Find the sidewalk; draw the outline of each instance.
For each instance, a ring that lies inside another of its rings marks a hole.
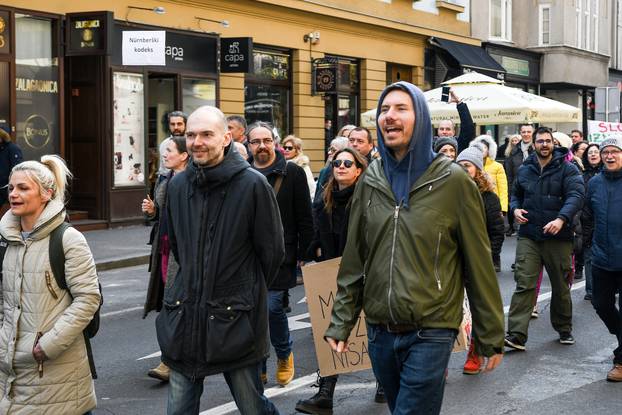
[[[148,264],[151,247],[147,244],[151,228],[148,226],[137,225],[133,226],[84,232],[84,234],[93,254],[97,268],[99,272],[112,269],[139,265]]]

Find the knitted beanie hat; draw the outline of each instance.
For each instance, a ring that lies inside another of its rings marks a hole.
[[[467,161],[476,166],[479,170],[483,170],[483,152],[479,146],[470,146],[461,152],[458,156],[455,162]]]
[[[458,145],[457,141],[455,138],[451,137],[439,137],[434,144],[434,150],[437,154],[444,145],[450,145],[454,147],[454,148],[457,153]]]
[[[607,138],[600,143],[600,151],[603,151],[604,148],[609,146],[613,146],[618,148],[618,149],[622,150],[622,136],[617,136],[615,137]]]

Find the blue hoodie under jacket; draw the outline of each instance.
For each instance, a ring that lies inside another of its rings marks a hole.
[[[415,113],[415,125],[406,156],[400,161],[396,160],[392,151],[386,147],[380,126],[376,121],[377,126],[378,146],[381,157],[384,172],[391,187],[396,200],[396,204],[408,209],[409,192],[415,182],[429,167],[435,155],[432,149],[432,143],[433,131],[427,102],[421,90],[411,83],[401,81],[388,86],[383,92],[379,99],[377,110],[376,120],[380,117],[382,104],[387,94],[395,90],[402,90],[411,96]]]

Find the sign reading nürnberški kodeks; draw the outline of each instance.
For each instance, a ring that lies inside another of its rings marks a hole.
[[[622,123],[588,120],[588,138],[587,138],[590,143],[599,143],[608,138],[622,137]]]
[[[123,31],[122,46],[122,64],[125,66],[166,66],[166,57],[165,53],[166,47],[166,31]]]

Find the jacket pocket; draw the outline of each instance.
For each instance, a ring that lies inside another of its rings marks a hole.
[[[162,353],[173,360],[180,360],[183,354],[185,319],[183,304],[178,301],[174,304],[163,303],[163,307],[156,320],[157,339]]]
[[[224,363],[239,360],[255,351],[255,336],[253,327],[251,323],[251,314],[254,307],[249,299],[241,296],[235,296],[227,299],[207,302],[208,308],[206,339],[206,346],[205,359],[208,364]]]

